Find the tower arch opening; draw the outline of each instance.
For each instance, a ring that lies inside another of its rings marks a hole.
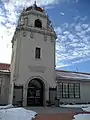
[[[42,21],[40,19],[36,19],[35,22],[35,27],[42,28]]]

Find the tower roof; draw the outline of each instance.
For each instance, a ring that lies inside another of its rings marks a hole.
[[[39,11],[40,12],[44,12],[44,9],[40,7],[37,6],[36,1],[35,2],[33,5],[33,6],[28,7],[26,10],[27,11],[29,11],[33,9]]]

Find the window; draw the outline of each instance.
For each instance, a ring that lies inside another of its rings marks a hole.
[[[63,98],[68,98],[68,84],[64,83],[63,84]]]
[[[37,47],[36,46],[35,57],[35,58],[40,59],[40,55],[41,49]]]
[[[42,28],[42,22],[38,19],[36,20],[35,21],[35,27]]]
[[[74,98],[74,84],[69,84],[69,98]]]
[[[75,98],[80,98],[80,84],[76,84],[74,85],[75,91],[74,90],[75,93]]]
[[[80,98],[80,84],[78,83],[59,83],[57,91],[57,94],[58,98]]]
[[[57,98],[62,98],[62,93],[63,95],[62,90],[62,84],[64,83],[59,83],[61,84],[57,85]]]

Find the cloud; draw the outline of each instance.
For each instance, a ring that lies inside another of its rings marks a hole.
[[[49,9],[53,9],[55,6],[48,5],[48,6],[43,7],[45,8],[45,10]]]
[[[56,69],[60,69],[62,67],[66,67],[70,65],[71,64],[64,64],[62,63],[58,65],[57,64]]]
[[[90,58],[90,25],[89,23],[85,23],[85,20],[83,24],[81,21],[77,22],[74,21],[74,23],[69,23],[61,24],[59,27],[55,28],[56,34],[57,32],[57,38],[58,36],[56,46],[56,63],[57,63],[59,67],[72,65],[76,63],[77,63],[89,60]]]
[[[80,0],[76,0],[76,3],[80,2],[78,1]]]
[[[82,28],[81,29],[81,24],[79,23],[75,26],[75,30],[80,32]]]
[[[86,29],[90,26],[88,24],[82,24],[82,29]]]
[[[25,8],[33,4],[35,2],[32,0],[1,0],[0,3],[0,56],[3,56],[1,57],[0,58],[0,62],[3,62],[10,63],[11,59],[11,43],[12,37],[16,27],[19,16],[23,8],[25,7]],[[39,6],[43,6],[47,7],[48,10],[49,9],[51,9],[51,7],[50,6],[54,6],[53,5],[58,3],[59,0],[36,0],[36,1]],[[50,7],[50,8],[48,8],[49,6]],[[3,49],[3,53],[2,51]]]
[[[0,34],[3,36],[0,36],[0,54],[1,58],[0,56],[0,62],[7,63],[11,61],[11,45],[10,41],[13,35],[12,35],[10,31],[7,31],[7,28],[3,26],[1,30],[0,28]],[[7,45],[8,45],[8,46],[7,47]]]
[[[57,50],[56,57],[57,61],[59,61],[59,62],[58,66],[62,60],[62,65],[66,65],[66,64],[70,65],[65,61],[75,60],[75,57],[76,59],[78,55],[82,57],[86,55],[89,55],[89,51],[88,51],[89,47],[89,37],[88,35],[90,31],[90,27],[89,24],[84,23],[83,25],[79,23],[77,25],[75,22],[71,24],[65,23],[55,29],[58,37],[57,41],[57,45],[56,52]],[[1,0],[0,3],[0,56],[3,56],[0,58],[0,62],[3,62],[10,63],[11,55],[11,43],[10,43],[15,29],[16,27],[19,16],[23,8],[25,7],[25,8],[33,4],[33,0]],[[54,5],[59,3],[60,2],[70,2],[70,0],[36,0],[37,4],[46,8],[47,9],[51,9],[55,6]],[[87,19],[87,16],[82,16],[84,17],[77,16],[79,17],[75,18],[75,21],[79,21],[79,20],[83,21]],[[79,42],[82,48],[82,45],[84,48],[85,49],[78,49],[77,46],[79,47],[79,43],[78,45]],[[74,33],[72,32],[72,28],[73,30],[74,28],[76,33]],[[80,51],[78,54],[74,51],[79,51],[80,50]],[[59,14],[64,15],[64,13],[62,12]],[[86,52],[86,54],[85,53],[84,55],[85,51],[83,50],[86,50]],[[72,0],[73,1],[77,2],[78,1]],[[86,49],[85,48],[86,46],[88,49]],[[83,56],[82,54],[80,53],[83,53]],[[81,42],[84,41],[86,42]],[[2,51],[3,49],[3,53]]]
[[[85,16],[80,19],[83,21],[84,21],[89,17]]]
[[[33,0],[1,0],[0,3],[0,29],[1,27],[0,32],[0,51],[4,50],[2,51],[5,51],[4,54],[1,52],[0,52],[0,56],[3,56],[0,58],[0,62],[5,62],[10,63],[11,55],[11,43],[10,43],[15,29],[17,24],[17,22],[21,12],[23,9],[24,8],[31,6],[34,2]],[[36,0],[37,4],[38,5],[44,7],[46,9],[51,9],[55,6],[54,5],[59,3],[60,2],[68,2],[71,0]],[[61,29],[57,30],[60,34],[60,30]],[[2,48],[2,46],[3,46],[5,47]],[[64,15],[64,13],[61,14]],[[8,48],[7,46],[8,44]],[[7,56],[8,54],[8,58]]]
[[[72,64],[74,64],[86,61],[90,60],[90,58],[86,58],[82,59],[72,62]]]
[[[60,12],[60,15],[64,16],[64,13],[62,12]]]
[[[82,21],[88,20],[86,19],[89,17],[85,16],[78,16],[80,15],[76,16],[75,15],[74,20],[75,22]],[[77,11],[77,10],[76,9],[76,11]]]

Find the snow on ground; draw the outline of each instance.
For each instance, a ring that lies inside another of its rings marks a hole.
[[[73,120],[90,120],[90,114],[77,114],[79,115],[75,115]]]
[[[86,112],[90,112],[90,104],[84,105],[86,104],[81,104],[83,105],[65,105],[62,107],[69,107],[80,108],[84,111]],[[73,120],[90,120],[90,114],[86,114],[88,113],[84,114],[81,114],[75,115]]]
[[[7,105],[9,106],[0,106],[1,110],[0,108],[0,120],[30,120],[34,119],[37,114],[36,112],[29,110],[27,110],[21,107],[15,108],[11,108],[11,105]]]
[[[90,107],[86,107],[88,108],[82,108],[83,111],[90,112]]]
[[[11,104],[4,106],[0,106],[0,109],[6,109],[13,108],[15,107]]]
[[[90,104],[86,104],[76,105],[72,105],[66,104],[68,105],[60,105],[60,107],[64,107],[77,108],[85,108],[90,107]]]

